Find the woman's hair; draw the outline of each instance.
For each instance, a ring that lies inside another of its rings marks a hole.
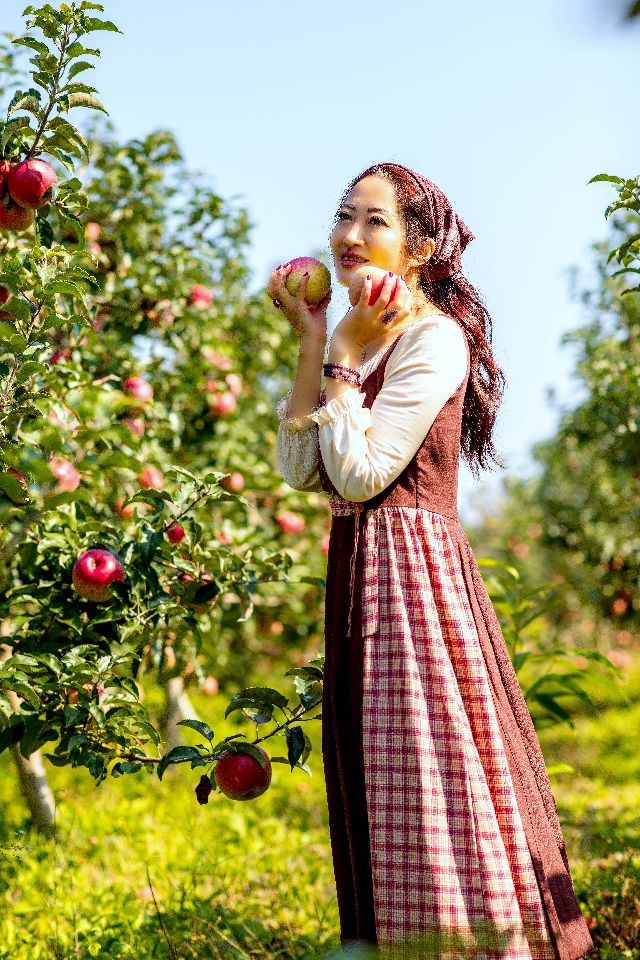
[[[430,278],[428,262],[420,266],[420,286],[426,297],[444,311],[458,319],[467,339],[470,351],[470,372],[464,399],[461,433],[461,451],[473,474],[477,477],[480,470],[489,468],[489,457],[501,467],[505,466],[499,458],[492,441],[492,433],[503,393],[505,381],[504,373],[494,360],[491,350],[492,321],[479,293],[462,273],[436,280]],[[370,166],[351,181],[345,190],[338,206],[338,212],[351,190],[364,177],[374,175],[385,177],[393,186],[400,214],[405,225],[408,255],[418,257],[425,241],[436,236],[439,224],[432,222],[431,207],[423,190],[405,169],[396,165],[382,163]],[[333,223],[339,222],[337,211]]]

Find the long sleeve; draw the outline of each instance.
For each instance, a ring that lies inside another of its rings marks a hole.
[[[364,394],[354,389],[348,390],[309,416],[318,425],[320,450],[327,474],[337,491],[345,500],[363,502],[377,495],[396,479],[414,456],[443,406],[463,381],[467,367],[467,342],[461,327],[450,317],[433,315],[418,321],[404,333],[387,361],[383,385],[370,409],[363,406]]]
[[[276,457],[281,474],[286,483],[294,489],[310,492],[322,490],[318,468],[318,425],[311,419],[311,415],[299,418],[287,418],[287,410],[293,388],[291,388],[275,407],[280,421],[276,441]]]

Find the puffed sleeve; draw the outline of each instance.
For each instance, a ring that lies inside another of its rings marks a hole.
[[[383,384],[370,409],[363,406],[364,394],[354,388],[346,391],[310,415],[319,428],[319,445],[327,475],[340,495],[351,502],[363,502],[377,495],[396,479],[414,456],[443,406],[460,385],[466,375],[468,348],[462,328],[450,317],[433,315],[418,321],[405,332],[389,357],[385,370]]]
[[[297,418],[287,418],[287,411],[293,386],[275,407],[280,421],[276,441],[276,457],[281,474],[286,483],[294,489],[309,492],[322,490],[318,468],[318,425],[308,416]]]

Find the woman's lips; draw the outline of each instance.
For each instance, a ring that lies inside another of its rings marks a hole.
[[[361,266],[367,262],[366,260],[357,260],[341,259],[341,265],[346,268],[355,267]]]

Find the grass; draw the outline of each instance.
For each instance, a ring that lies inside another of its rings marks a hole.
[[[152,960],[204,960],[210,958],[279,958],[312,960],[339,953],[339,924],[331,855],[319,722],[306,725],[315,748],[308,762],[313,776],[275,763],[271,788],[257,800],[238,804],[214,792],[205,806],[199,806],[193,793],[201,772],[184,766],[168,772],[162,782],[142,773],[104,782],[98,789],[86,771],[46,767],[58,806],[56,829],[49,838],[31,830],[9,755],[0,755],[0,960],[84,960],[90,958]],[[577,717],[575,730],[559,727],[541,731],[540,738],[548,764],[569,763],[575,770],[551,778],[565,837],[574,883],[601,960],[640,960],[640,769],[636,738],[640,723],[640,661],[638,657],[628,674],[632,706],[605,705],[595,719],[586,713]],[[192,694],[195,709],[221,737],[243,730],[253,740],[253,725],[248,721],[221,721],[228,696],[209,697]],[[292,695],[293,691],[281,674],[259,680]],[[147,687],[150,710],[158,703],[158,688]],[[184,743],[200,742],[196,733],[184,730]],[[272,753],[284,753],[281,739]]]

